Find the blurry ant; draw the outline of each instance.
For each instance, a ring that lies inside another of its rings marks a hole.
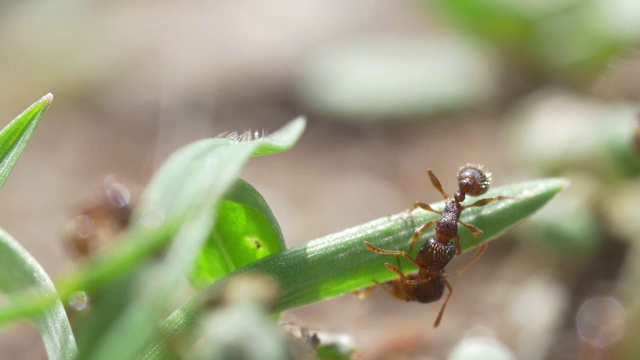
[[[443,196],[445,200],[445,207],[443,211],[434,210],[430,205],[420,202],[416,202],[410,212],[418,208],[433,212],[441,215],[440,219],[428,222],[416,230],[412,238],[409,253],[397,250],[383,250],[365,241],[365,246],[371,251],[381,254],[396,255],[398,260],[398,268],[386,262],[386,268],[400,277],[383,285],[385,290],[399,300],[412,301],[427,303],[439,300],[443,296],[445,286],[449,292],[433,326],[439,325],[445,308],[452,294],[452,288],[444,275],[444,269],[454,256],[462,253],[458,231],[458,223],[472,232],[475,239],[479,237],[484,233],[475,226],[467,224],[459,220],[461,212],[466,208],[483,206],[508,197],[498,196],[479,200],[470,205],[465,206],[461,205],[467,194],[474,196],[480,196],[488,191],[490,183],[490,173],[485,173],[479,165],[467,164],[458,171],[458,189],[451,200],[447,195],[437,177],[428,169],[428,174],[433,185]],[[426,241],[414,259],[410,254],[420,235],[434,225],[436,237]],[[403,257],[419,268],[417,274],[404,275],[399,265],[399,256]],[[459,275],[482,255],[488,245],[484,243],[475,254],[455,275]]]
[[[128,226],[132,211],[132,207],[129,190],[112,176],[106,176],[103,181],[101,191],[93,202],[81,210],[65,227],[63,237],[75,254],[81,257],[88,257],[106,245],[106,240],[112,238]]]

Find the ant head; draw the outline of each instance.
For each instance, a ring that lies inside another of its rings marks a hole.
[[[485,171],[481,165],[468,164],[460,168],[458,175],[458,179],[459,189],[463,192],[472,196],[478,196],[487,192],[489,188],[491,179],[491,173]]]

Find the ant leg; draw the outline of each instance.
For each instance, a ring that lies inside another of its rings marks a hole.
[[[466,228],[473,233],[473,237],[476,238],[477,238],[483,235],[483,231],[478,228],[478,227],[471,225],[465,223],[461,221],[458,221],[458,223]],[[474,244],[475,246],[475,241]]]
[[[427,230],[438,222],[435,220],[427,223],[426,223],[414,232],[409,250],[409,253],[411,253],[416,242],[418,241],[420,234]]]
[[[415,208],[420,208],[424,210],[429,211],[440,215],[443,213],[440,211],[438,211],[434,209],[429,205],[425,203],[419,202],[417,202],[413,204],[413,209],[412,207],[411,211],[417,209]]]
[[[359,298],[357,299],[361,299],[361,300],[365,298],[372,292],[375,287],[376,286],[370,286],[360,290],[352,291],[353,294]],[[374,280],[373,280],[377,285],[381,285],[381,284]]]
[[[417,280],[411,280],[407,279],[404,275],[399,269],[392,265],[388,263],[385,263],[385,267],[389,270],[397,274],[402,282],[406,283],[407,284],[413,285],[417,284]]]
[[[397,267],[400,271],[401,272],[402,272],[402,268],[400,260],[400,257],[398,256],[396,256]]]
[[[490,203],[507,199],[511,198],[510,197],[502,196],[497,196],[495,197],[482,199],[477,201],[472,204],[465,206],[463,206],[463,210],[464,209],[472,207],[477,207],[484,206]]]
[[[405,257],[408,260],[419,268],[423,267],[415,261],[407,252],[403,251],[384,250],[377,247],[370,243],[365,241],[364,243],[367,248],[371,251],[376,253],[383,254],[401,256]]]
[[[442,195],[445,201],[449,201],[449,197],[445,192],[440,182],[430,169],[427,170],[428,174],[433,185]]]
[[[488,244],[487,243],[483,243],[478,249],[472,258],[464,265],[458,270],[455,272],[450,275],[456,276],[460,275],[476,261],[486,250],[488,246]]]
[[[439,312],[435,322],[434,324],[434,328],[438,327],[440,323],[446,306],[452,294],[452,288],[450,284],[446,279],[446,278],[442,277],[442,279],[449,292]]]
[[[366,298],[373,290],[376,286],[370,286],[360,290],[353,291],[352,293],[360,299]],[[400,256],[396,256],[396,259],[398,267],[397,269],[392,269],[387,266],[388,265],[393,268],[393,266],[389,264],[385,264],[389,270],[393,271],[394,273],[399,274],[404,280],[404,276],[402,273],[402,269],[400,260]],[[381,283],[373,279],[372,281],[377,285],[383,288],[383,290],[392,296],[397,297],[389,287],[387,283]]]
[[[460,255],[462,254],[462,250],[459,236],[456,234],[454,238],[454,242],[456,249],[456,255]]]

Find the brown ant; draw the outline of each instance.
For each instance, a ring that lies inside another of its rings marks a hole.
[[[65,227],[63,237],[75,254],[81,257],[89,257],[98,250],[105,247],[107,240],[118,234],[128,226],[132,210],[129,190],[112,176],[106,176],[103,181],[101,190],[92,203],[82,209]]]
[[[458,189],[451,200],[447,195],[440,182],[430,169],[428,174],[433,185],[443,196],[445,200],[445,207],[443,211],[434,210],[430,205],[416,201],[411,211],[418,208],[433,212],[441,215],[440,219],[428,222],[416,230],[412,238],[409,253],[397,250],[383,250],[365,241],[365,246],[371,251],[382,254],[402,256],[415,265],[419,269],[417,274],[404,275],[400,267],[398,257],[398,268],[386,262],[386,268],[400,277],[383,285],[385,290],[399,300],[427,303],[439,300],[443,296],[445,286],[449,291],[434,324],[434,328],[439,325],[442,315],[452,293],[452,288],[444,275],[444,269],[454,256],[462,253],[458,231],[458,222],[473,233],[474,238],[480,237],[483,232],[475,226],[467,224],[459,220],[461,212],[466,208],[482,206],[508,198],[503,196],[498,196],[479,200],[470,205],[465,206],[461,205],[467,195],[478,196],[487,192],[490,184],[490,173],[485,173],[480,166],[468,164],[458,171]],[[436,237],[426,241],[414,259],[410,254],[420,235],[434,225]],[[481,246],[473,257],[459,270],[455,274],[460,274],[483,254],[486,249],[486,243]]]
[[[416,301],[422,303],[427,303],[434,302],[440,299],[444,293],[445,286],[449,290],[448,294],[443,305],[440,310],[434,324],[434,328],[438,326],[440,322],[445,308],[451,296],[452,288],[450,284],[446,279],[444,275],[444,270],[434,271],[426,271],[424,266],[419,265],[413,258],[408,257],[407,259],[419,268],[418,273],[404,275],[401,268],[399,256],[397,259],[398,268],[385,262],[387,269],[397,274],[398,278],[384,283],[380,283],[374,280],[376,284],[382,287],[385,291],[398,300],[403,301]],[[374,252],[387,254],[387,250],[382,250],[365,241],[365,246],[370,250]],[[357,294],[360,298],[364,298],[375,288],[372,286]]]

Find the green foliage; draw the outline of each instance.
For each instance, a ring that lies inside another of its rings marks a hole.
[[[37,326],[41,334],[47,354],[50,359],[74,359],[76,352],[76,345],[73,334],[62,303],[55,294],[55,288],[52,281],[38,263],[11,235],[0,229],[0,288],[9,298],[15,304],[19,305],[20,298],[13,296],[19,292],[26,292],[34,296],[41,296],[46,293],[51,296],[48,306],[44,307],[40,313],[29,317]],[[53,98],[51,94],[47,94],[20,114],[0,132],[0,187],[3,185],[45,113]]]
[[[89,351],[85,351],[79,343],[81,354],[87,354],[86,359],[126,359],[135,358],[157,334],[157,324],[185,292],[175,291],[183,278],[189,276],[195,265],[199,253],[212,231],[215,231],[216,205],[236,181],[242,168],[252,155],[263,155],[287,150],[297,141],[305,126],[304,119],[298,119],[272,135],[248,141],[226,138],[218,138],[200,141],[187,146],[172,155],[156,174],[142,197],[142,201],[134,218],[132,228],[136,230],[151,227],[161,228],[166,227],[177,230],[160,261],[149,260],[139,265],[126,275],[134,282],[131,288],[120,295],[128,300],[125,305],[111,312],[107,311],[89,325],[89,331],[100,333],[98,343],[91,343]],[[233,255],[223,250],[229,256]]]
[[[239,179],[218,204],[218,219],[205,244],[198,256],[198,261],[192,275],[192,283],[199,288],[211,284],[234,271],[257,260],[285,249],[285,243],[279,226],[268,205],[262,196],[248,183]]]
[[[26,291],[35,296],[41,296],[45,293],[50,294],[55,294],[55,288],[50,278],[34,258],[4,230],[0,229],[0,289],[9,295],[9,298],[13,300],[11,294],[20,291]],[[76,343],[63,304],[55,295],[48,306],[40,313],[30,317],[38,327],[44,343],[48,358],[52,360],[61,359],[74,359],[76,352]]]
[[[436,219],[436,214],[418,210],[411,216],[403,212],[330,235],[268,257],[244,267],[206,289],[187,304],[174,312],[165,324],[166,330],[158,345],[180,335],[192,326],[203,303],[217,297],[227,283],[237,277],[248,274],[268,275],[279,283],[281,294],[272,309],[277,312],[330,298],[371,285],[374,279],[381,283],[397,277],[385,268],[384,262],[393,262],[393,257],[376,254],[365,248],[364,241],[370,242],[381,248],[408,250],[409,240],[417,227],[426,222]],[[551,178],[520,183],[491,190],[485,195],[489,197],[499,195],[508,196],[512,199],[492,203],[481,208],[472,208],[462,213],[461,220],[467,223],[476,225],[484,231],[484,235],[475,241],[477,245],[495,238],[507,229],[535,212],[569,184],[565,179]],[[467,251],[474,248],[469,230],[460,229],[460,237],[463,249]],[[148,359],[162,358],[160,347],[154,346]],[[423,238],[434,237],[433,228],[423,234]],[[443,209],[444,202],[433,204],[434,209]],[[402,269],[412,269],[407,263]]]
[[[628,46],[638,41],[640,13],[640,8],[631,1],[613,2],[594,0],[521,1],[515,0],[452,0],[448,1],[426,1],[429,5],[437,8],[447,21],[465,30],[472,35],[500,46],[509,53],[518,58],[526,59],[532,64],[546,68],[552,72],[559,72],[578,77],[598,73],[616,56],[626,51]]]
[[[0,188],[3,185],[21,154],[26,146],[32,135],[48,108],[53,99],[52,94],[47,94],[38,101],[33,104],[19,115],[8,125],[0,132]]]
[[[217,344],[215,349],[196,349],[191,353],[207,359],[208,354],[232,354],[235,348],[217,336],[219,327],[229,323],[229,318],[250,314],[239,305],[244,304],[253,309],[251,302],[238,302],[228,299],[222,290],[242,275],[263,275],[275,280],[274,286],[266,286],[268,278],[258,283],[269,289],[279,287],[279,295],[269,311],[279,311],[340,295],[372,284],[373,279],[386,282],[396,276],[383,267],[390,258],[367,251],[362,242],[367,241],[387,249],[406,248],[412,233],[419,224],[434,219],[437,215],[417,210],[410,216],[405,212],[381,219],[286,250],[279,226],[265,201],[251,185],[237,178],[250,156],[276,153],[289,149],[301,135],[306,123],[299,118],[272,135],[257,139],[247,139],[250,135],[202,140],[177,151],[159,170],[144,193],[129,230],[115,248],[58,282],[56,289],[34,259],[7,234],[0,232],[0,284],[13,303],[0,308],[0,324],[25,317],[36,320],[51,359],[103,359],[164,358],[177,351],[178,356],[190,347],[193,337],[204,336]],[[511,199],[466,211],[461,219],[482,228],[486,234],[475,243],[488,241],[540,208],[567,184],[563,179],[545,179],[493,189],[487,196],[504,195]],[[21,123],[20,132],[10,125],[1,135],[12,147],[3,149],[3,182],[51,100],[49,95],[24,112],[15,122]],[[75,328],[78,334],[78,356],[68,321],[59,298],[68,299],[79,290],[90,293],[91,312],[79,315]],[[196,326],[204,304],[223,306],[219,314]],[[191,277],[197,289],[209,285],[194,296],[181,280]],[[460,230],[464,250],[473,248],[468,231]],[[266,320],[266,303],[257,307],[254,319]],[[278,346],[285,346],[281,338],[275,337],[267,343],[276,347],[270,354],[279,354]],[[270,326],[264,325],[260,331],[270,332]],[[434,236],[432,232],[424,232],[424,237]],[[236,327],[241,335],[243,327]]]

